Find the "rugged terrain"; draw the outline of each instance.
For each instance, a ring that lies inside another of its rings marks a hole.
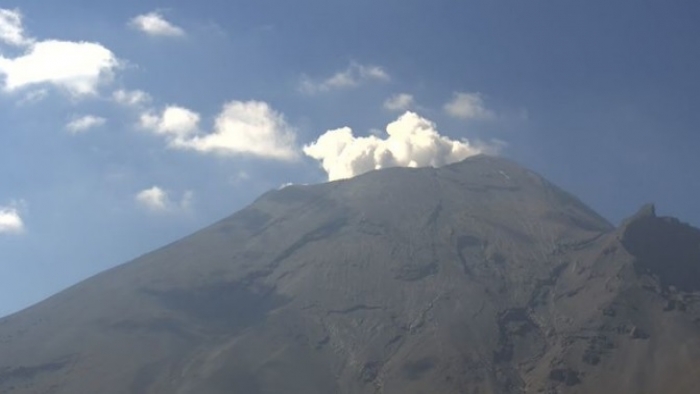
[[[673,218],[656,217],[653,206],[647,206],[616,228],[570,195],[535,174],[506,160],[480,156],[441,168],[396,168],[372,172],[349,180],[311,186],[292,186],[265,194],[247,208],[184,239],[87,280],[15,315],[0,320],[0,393],[108,394],[115,393],[191,394],[470,393],[693,393],[700,387],[700,231]]]

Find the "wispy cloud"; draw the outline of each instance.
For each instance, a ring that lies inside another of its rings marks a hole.
[[[353,61],[346,69],[338,72],[329,77],[318,79],[311,78],[305,75],[301,79],[298,89],[303,93],[308,94],[316,94],[336,90],[354,88],[369,81],[381,81],[385,82],[391,79],[388,73],[381,67],[374,65],[363,65]]]
[[[303,147],[304,154],[319,161],[322,167],[327,172],[329,181],[352,177],[372,170],[390,167],[409,167],[440,166],[462,160],[467,157],[481,153],[495,153],[499,146],[495,144],[472,143],[466,139],[456,140],[440,134],[433,122],[412,112],[406,112],[395,121],[387,125],[385,136],[372,135],[358,138],[349,127],[345,127],[327,131],[314,142]]]
[[[128,90],[120,89],[113,92],[112,99],[117,103],[124,106],[133,107],[138,107],[147,104],[151,101],[151,96],[147,93],[141,90]]]
[[[472,119],[482,120],[495,118],[495,114],[490,110],[485,107],[484,101],[480,93],[474,93],[454,92],[452,99],[443,106],[444,111],[449,115],[453,117],[465,120]]]
[[[154,185],[152,187],[142,190],[135,195],[135,201],[141,206],[150,211],[163,213],[187,210],[190,208],[194,195],[192,191],[185,191],[182,195],[179,201],[175,201],[171,200],[169,193],[160,187]]]
[[[44,88],[39,89],[31,90],[25,93],[21,99],[16,104],[20,106],[27,105],[31,105],[43,101],[47,96],[48,98],[49,93],[48,89]]]
[[[18,10],[0,9],[0,42],[3,42],[7,44],[20,47],[30,45],[34,40],[25,36],[24,28],[22,22],[22,13]]]
[[[20,211],[16,203],[14,203],[8,206],[0,206],[0,235],[7,234],[22,234],[25,230],[25,225],[20,213]]]
[[[6,57],[0,54],[0,76],[4,77],[3,90],[11,92],[27,87],[42,84],[47,84],[64,89],[76,97],[96,94],[98,86],[111,80],[115,70],[122,64],[111,51],[99,43],[64,41],[55,39],[39,40],[25,36],[20,11],[0,9],[0,14],[5,16],[0,18],[1,33],[0,38],[4,41],[25,47],[24,53],[16,57]]]
[[[76,134],[88,131],[89,130],[103,125],[107,122],[105,118],[93,115],[84,115],[74,119],[66,124],[65,129],[72,134]]]
[[[161,13],[156,11],[136,16],[129,21],[129,26],[130,26],[152,36],[159,36],[174,37],[185,36],[185,31],[181,28],[166,20]]]
[[[405,93],[400,93],[394,95],[390,97],[385,101],[383,105],[385,109],[392,111],[405,111],[409,109],[415,105],[415,101],[413,96],[409,94]]]
[[[270,107],[267,103],[259,101],[230,101],[225,104],[215,120],[213,130],[207,133],[200,130],[200,115],[186,108],[175,106],[169,106],[160,113],[148,112],[142,114],[140,124],[142,128],[167,137],[169,147],[223,155],[242,155],[277,160],[288,161],[296,159],[299,155],[296,143],[296,133],[294,128],[288,124],[284,116]]]

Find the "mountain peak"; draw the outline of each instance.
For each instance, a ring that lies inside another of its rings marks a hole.
[[[625,227],[635,222],[640,221],[656,218],[656,209],[654,203],[647,203],[640,207],[635,214],[624,220],[620,227]]]

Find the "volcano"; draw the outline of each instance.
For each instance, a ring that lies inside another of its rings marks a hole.
[[[22,312],[0,319],[0,393],[105,394],[166,394],[491,393],[693,393],[700,387],[700,231],[673,218],[658,217],[650,204],[616,227],[575,198],[533,172],[502,158],[478,156],[440,168],[393,168],[370,172],[352,179],[310,186],[290,186],[266,193],[248,207],[192,235],[84,281]]]

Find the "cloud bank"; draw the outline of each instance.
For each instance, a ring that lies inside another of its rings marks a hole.
[[[406,112],[395,121],[387,125],[385,138],[377,136],[356,137],[350,128],[346,127],[327,131],[314,142],[303,147],[304,154],[319,161],[322,167],[326,172],[330,181],[352,177],[373,170],[396,166],[409,167],[440,166],[459,161],[480,153],[494,153],[497,147],[484,144],[472,144],[467,139],[456,140],[440,135],[434,123],[412,112]]]
[[[130,20],[129,25],[130,26],[147,34],[153,36],[157,36],[176,37],[185,35],[185,31],[179,27],[166,20],[163,15],[157,12],[150,12],[150,13],[139,15]]]
[[[369,81],[380,81],[385,82],[391,79],[388,73],[381,67],[374,65],[363,65],[352,61],[346,70],[340,71],[329,77],[324,79],[313,79],[307,76],[302,76],[299,86],[299,91],[306,94],[315,94],[327,92],[334,90],[347,89],[354,88]]]
[[[294,128],[288,124],[284,116],[270,107],[267,103],[259,101],[230,101],[224,105],[221,112],[217,115],[212,132],[202,132],[199,125],[200,115],[186,108],[177,106],[168,106],[161,113],[148,112],[141,115],[140,127],[165,137],[172,148],[222,155],[243,155],[276,160],[289,161],[297,159],[299,155],[296,143],[296,133]]]
[[[21,14],[17,11],[0,9],[0,41],[24,48],[24,53],[16,57],[6,57],[0,54],[0,75],[3,79],[2,84],[4,90],[10,92],[38,84],[47,84],[64,89],[74,96],[96,95],[98,86],[111,80],[115,71],[122,64],[110,50],[98,43],[65,41],[53,39],[38,41],[32,37],[25,37]]]

